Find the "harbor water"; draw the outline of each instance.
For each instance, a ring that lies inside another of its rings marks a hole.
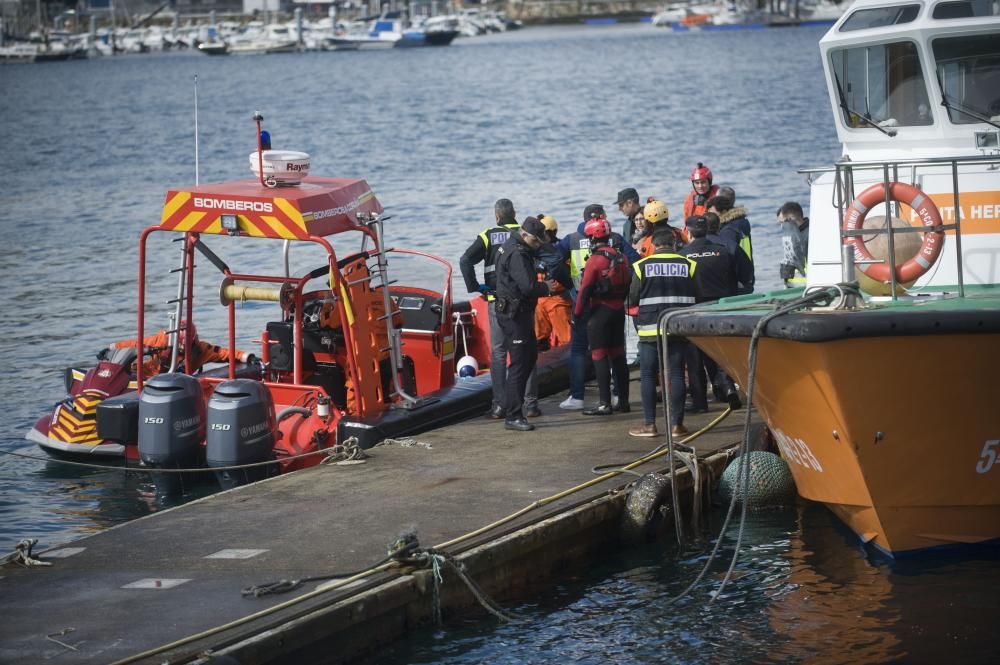
[[[0,227],[7,235],[0,266],[4,286],[0,322],[0,387],[6,401],[0,425],[0,448],[7,453],[42,454],[22,436],[63,394],[63,369],[76,363],[91,364],[101,347],[135,334],[137,245],[140,231],[158,221],[167,188],[201,182],[249,177],[248,155],[255,147],[251,114],[260,110],[276,147],[311,153],[313,174],[366,178],[387,210],[386,244],[434,252],[454,262],[479,231],[492,223],[492,204],[499,196],[513,199],[519,217],[542,212],[556,216],[562,235],[576,227],[586,203],[604,202],[617,229],[622,223],[611,201],[627,185],[667,201],[677,222],[695,161],[708,163],[718,184],[732,184],[752,221],[758,290],[777,288],[781,246],[774,210],[787,199],[808,203],[808,186],[796,168],[828,165],[840,154],[817,51],[823,28],[676,34],[642,25],[529,29],[456,43],[449,48],[211,58],[195,53],[135,56],[0,68],[0,99],[7,170],[0,193]],[[753,515],[734,585],[715,604],[706,606],[710,584],[676,605],[665,602],[691,579],[705,554],[656,546],[618,554],[517,610],[531,618],[531,626],[502,626],[477,618],[393,647],[392,662],[712,662],[722,660],[849,661],[986,662],[1000,593],[997,561],[979,554],[899,564],[869,558],[823,509],[815,506]],[[46,548],[157,510],[150,485],[137,476],[4,455],[0,457],[0,550],[7,551],[22,537],[37,537]],[[224,259],[249,271],[281,269],[280,247],[260,241],[235,250],[219,238],[207,241]],[[176,256],[164,239],[148,271],[164,278],[150,287],[147,330],[164,327],[172,285],[165,277]],[[224,318],[207,280],[199,288],[198,326],[202,339],[224,339]],[[249,305],[240,314],[239,346],[251,351],[270,310]],[[397,261],[389,269],[433,283],[442,275]],[[319,254],[294,248],[293,270],[317,267]],[[199,143],[195,158],[195,82],[197,76]],[[453,279],[460,298],[465,285]]]

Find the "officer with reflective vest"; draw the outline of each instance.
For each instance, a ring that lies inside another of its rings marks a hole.
[[[546,240],[545,228],[542,223],[533,217],[528,217],[521,226],[498,250],[497,266],[496,314],[501,332],[500,341],[505,355],[509,354],[510,360],[505,387],[505,429],[519,431],[529,431],[535,428],[526,419],[522,408],[529,375],[534,369],[537,356],[537,346],[534,324],[536,302],[538,298],[549,294],[556,282],[538,281],[536,270],[536,252]]]
[[[629,294],[630,313],[635,317],[639,335],[640,385],[645,424],[629,431],[630,436],[652,437],[657,435],[655,412],[656,404],[656,385],[660,367],[659,352],[658,321],[662,311],[694,305],[697,295],[695,281],[696,265],[694,261],[675,252],[675,235],[669,227],[659,226],[653,234],[654,253],[632,265],[634,271]],[[688,433],[683,426],[683,411],[686,392],[684,371],[688,342],[684,338],[671,338],[668,350],[669,382],[669,394],[672,431],[675,436]]]
[[[574,320],[572,328],[570,355],[570,394],[559,406],[564,409],[573,410],[582,410],[584,406],[584,387],[587,361],[589,357],[589,341],[587,335],[587,314]],[[584,229],[589,219],[598,218],[608,219],[602,204],[590,204],[585,208],[582,221],[578,226],[576,231],[565,236],[559,241],[559,249],[563,258],[569,260],[570,276],[574,286],[571,295],[575,304],[577,292],[582,281],[583,270],[590,253],[590,240],[586,235]],[[640,259],[635,249],[616,232],[611,232],[609,245],[624,254],[631,264]]]
[[[468,292],[479,293],[488,300],[488,311],[491,349],[490,368],[493,393],[492,409],[489,415],[495,419],[503,418],[506,372],[507,374],[505,355],[501,344],[502,333],[497,322],[495,307],[496,276],[495,269],[499,248],[519,226],[515,218],[514,206],[509,199],[502,198],[497,200],[494,206],[496,225],[481,232],[460,259],[459,264]],[[483,282],[478,281],[475,271],[475,264],[484,263]]]

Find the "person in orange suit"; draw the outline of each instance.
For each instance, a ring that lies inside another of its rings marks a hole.
[[[571,331],[570,325],[572,302],[567,291],[571,284],[565,262],[560,259],[558,252],[554,249],[557,242],[558,223],[552,216],[541,214],[536,217],[541,221],[546,230],[547,241],[539,251],[539,279],[544,280],[550,277],[560,283],[558,288],[552,290],[549,296],[539,298],[535,312],[535,330],[540,349],[552,348],[569,343]]]
[[[208,362],[228,363],[231,357],[228,349],[199,340],[195,325],[182,322],[179,332],[177,368],[182,371],[187,368],[184,359],[187,338],[190,336],[190,348],[192,353],[191,372],[197,372]],[[149,359],[143,361],[143,376],[149,377],[169,369],[171,354],[169,331],[161,330],[153,335],[142,338],[142,345],[145,351],[144,356],[152,354]],[[128,339],[111,343],[98,357],[116,349],[140,346],[137,339]],[[256,357],[243,351],[237,350],[234,355],[237,362],[248,363],[255,362]]]

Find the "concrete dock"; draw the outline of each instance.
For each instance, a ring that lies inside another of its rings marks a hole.
[[[380,645],[431,622],[431,571],[394,566],[347,583],[309,582],[286,594],[243,597],[242,589],[267,582],[363,570],[385,559],[388,545],[402,532],[415,529],[422,547],[438,546],[594,478],[590,468],[605,463],[629,463],[666,440],[630,438],[626,430],[642,421],[637,382],[633,381],[632,413],[601,418],[558,410],[559,396],[542,400],[543,415],[531,433],[507,432],[500,421],[479,418],[419,435],[407,447],[396,442],[375,447],[363,464],[323,465],[217,495],[146,517],[41,554],[53,566],[24,569],[8,566],[0,570],[0,602],[5,618],[0,627],[0,662],[108,663],[113,662],[345,662],[375,656]],[[463,563],[470,577],[497,602],[523,597],[567,567],[584,563],[617,540],[626,486],[637,478],[625,473],[531,510],[488,532],[443,549]],[[740,410],[691,443],[717,474],[740,437],[744,414]],[[478,605],[459,577],[446,570],[439,603],[445,618]],[[685,424],[692,432],[719,416],[723,407],[714,403],[709,413],[687,417]],[[643,473],[667,468],[666,456],[635,469]]]

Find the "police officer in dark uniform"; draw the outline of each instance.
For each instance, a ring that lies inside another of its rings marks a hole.
[[[537,344],[534,325],[536,298],[547,295],[556,283],[537,281],[535,254],[546,240],[545,226],[534,217],[527,217],[521,227],[498,250],[496,265],[496,315],[501,333],[502,348],[510,357],[505,390],[505,429],[530,432],[535,427],[527,421],[523,412],[524,395],[529,375],[534,368],[537,358]]]
[[[507,371],[506,364],[506,356],[501,343],[502,334],[498,324],[495,309],[496,274],[495,267],[499,248],[519,226],[515,218],[514,206],[509,199],[502,198],[497,200],[494,207],[496,224],[480,233],[460,259],[459,266],[469,293],[479,293],[488,300],[488,310],[491,345],[490,369],[493,392],[492,408],[490,414],[492,418],[498,419],[504,415],[505,381]],[[483,283],[479,282],[475,272],[475,264],[484,263]]]
[[[696,301],[695,273],[696,265],[693,260],[675,253],[675,233],[669,226],[661,225],[653,233],[654,253],[633,264],[634,273],[629,294],[630,311],[636,318],[639,338],[640,386],[644,418],[644,425],[629,430],[630,436],[645,437],[657,436],[655,415],[656,403],[656,384],[660,366],[659,353],[658,318],[664,310],[693,305]],[[686,392],[684,372],[688,341],[682,338],[671,339],[668,350],[669,388],[672,434],[684,435],[688,432],[683,426],[683,410]]]
[[[684,222],[692,241],[677,253],[695,261],[698,267],[695,278],[698,303],[712,301],[737,294],[739,289],[737,271],[737,257],[729,252],[727,246],[708,240],[709,222],[706,216],[691,216]],[[740,408],[741,404],[733,382],[719,366],[691,343],[687,357],[688,372],[693,402],[693,412],[707,412],[707,387],[705,382],[706,370],[717,396],[721,396],[735,409]]]

